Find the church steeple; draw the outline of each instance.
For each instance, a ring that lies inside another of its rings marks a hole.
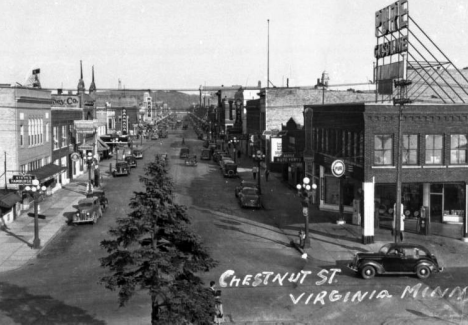
[[[83,71],[82,66],[82,62],[80,59],[80,73],[81,71],[80,78],[78,84],[77,91],[78,89],[78,93],[84,93],[85,91],[85,86],[83,78]]]
[[[90,94],[94,92],[96,92],[96,87],[94,79],[94,66],[92,66],[92,81],[90,85],[89,92]]]

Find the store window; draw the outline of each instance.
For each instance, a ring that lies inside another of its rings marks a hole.
[[[408,165],[417,165],[418,163],[418,135],[403,135],[402,162],[403,164]]]
[[[340,205],[340,179],[333,176],[328,176],[324,178],[325,184],[325,191],[324,200],[326,204],[336,205]],[[343,205],[348,206],[352,206],[353,202],[355,198],[355,190],[359,187],[356,180],[351,179],[343,179]]]
[[[467,162],[467,135],[458,134],[456,135],[451,135],[450,159],[450,164],[466,164]]]
[[[393,139],[392,135],[374,135],[374,165],[392,165],[393,159]]]
[[[443,212],[444,216],[448,215],[457,216],[464,216],[465,210],[464,212],[465,201],[464,184],[444,184],[444,197]]]
[[[443,152],[443,135],[426,135],[426,140],[425,163],[428,164],[442,164]]]

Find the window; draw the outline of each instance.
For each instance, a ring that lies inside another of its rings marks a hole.
[[[46,142],[49,142],[50,128],[50,127],[49,123],[46,123],[46,135],[45,133]]]
[[[54,149],[58,149],[59,148],[58,137],[58,127],[53,127],[53,147]]]
[[[24,126],[22,125],[20,125],[20,146],[23,146],[24,144]]]
[[[426,135],[426,144],[425,163],[428,164],[442,164],[443,142],[443,135]]]
[[[450,159],[450,163],[453,164],[466,164],[467,162],[467,135],[463,135],[459,134],[460,135],[451,135]]]
[[[392,135],[374,135],[374,165],[392,165],[393,157],[393,139]]]
[[[417,165],[418,163],[418,135],[403,135],[402,162],[403,164],[408,165]]]
[[[61,131],[62,135],[61,133],[61,147],[63,147],[67,146],[67,126],[65,125],[63,125]]]

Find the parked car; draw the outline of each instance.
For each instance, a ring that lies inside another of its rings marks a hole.
[[[246,207],[261,208],[262,206],[261,197],[259,193],[258,188],[254,187],[245,187],[239,191],[238,196],[239,202],[242,208]]]
[[[134,158],[139,159],[143,159],[143,151],[138,149],[134,149],[136,150],[133,150],[132,154]]]
[[[135,157],[133,156],[126,156],[124,160],[126,161],[131,168],[136,168],[137,166],[137,161]]]
[[[151,140],[158,140],[159,138],[159,137],[158,133],[154,132],[153,132],[151,136]]]
[[[73,215],[73,223],[97,223],[98,219],[102,216],[101,206],[99,197],[90,197],[80,200],[78,203],[78,208],[77,212]]]
[[[258,188],[258,184],[255,182],[253,182],[242,180],[240,184],[240,185],[235,188],[235,196],[238,197],[239,192],[244,188],[249,187],[254,188]]]
[[[231,178],[238,177],[237,169],[237,165],[234,161],[230,160],[224,160],[223,163],[222,168],[223,176]]]
[[[113,177],[123,175],[127,176],[130,175],[130,168],[131,168],[127,162],[117,162],[115,165],[114,169],[113,167],[112,173]]]
[[[101,211],[104,212],[107,210],[108,206],[108,200],[106,196],[105,195],[105,191],[103,190],[98,190],[94,189],[92,193],[87,193],[86,197],[89,198],[97,197],[99,200],[100,205],[101,207]]]
[[[442,272],[443,268],[439,264],[436,257],[426,248],[421,245],[406,243],[390,243],[381,247],[379,251],[375,253],[357,253],[352,262],[347,266],[352,270],[360,274],[365,279],[371,279],[377,274],[416,274],[418,278],[423,279],[427,278],[433,273]]]
[[[190,149],[188,148],[181,148],[179,157],[182,158],[186,158],[188,157],[190,153]]]
[[[201,155],[200,159],[203,160],[210,160],[211,158],[211,150],[209,149],[202,149],[201,154]]]

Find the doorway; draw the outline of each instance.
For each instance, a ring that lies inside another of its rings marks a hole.
[[[443,194],[435,194],[431,193],[430,196],[430,216],[431,222],[437,222],[441,223],[442,222],[443,202]]]

